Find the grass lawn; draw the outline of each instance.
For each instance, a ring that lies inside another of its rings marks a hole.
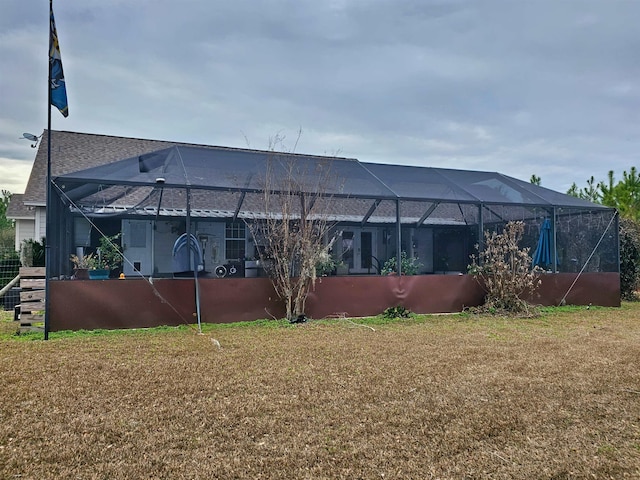
[[[548,310],[539,319],[507,319],[458,315],[428,316],[396,321],[362,320],[366,327],[340,320],[292,326],[279,322],[206,327],[203,336],[190,327],[72,334],[52,333],[47,343],[40,334],[15,337],[8,313],[0,323],[0,478],[34,479],[63,478],[102,479],[327,478],[404,479],[490,479],[640,478],[640,304],[624,303],[621,309],[571,308]]]

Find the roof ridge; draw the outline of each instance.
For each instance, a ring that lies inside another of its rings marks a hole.
[[[343,160],[357,160],[356,158],[310,154],[291,152],[283,152],[271,150],[257,149],[238,147],[233,147],[218,145],[184,142],[169,140],[164,140],[116,135],[103,134],[84,132],[78,132],[63,130],[58,130],[52,129],[51,133],[60,133],[76,135],[83,135],[116,139],[140,141],[164,143],[165,144],[171,144],[177,146],[184,146],[202,148],[210,148],[228,151],[232,151],[273,154],[311,158],[327,158]],[[48,132],[45,128],[43,133]]]

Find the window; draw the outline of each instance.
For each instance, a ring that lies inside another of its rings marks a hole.
[[[245,258],[245,245],[246,231],[244,223],[227,223],[225,227],[225,249],[226,253],[225,255],[227,260],[240,260]]]
[[[77,246],[88,247],[92,244],[90,242],[91,236],[91,225],[85,218],[74,218],[74,246],[79,247]]]

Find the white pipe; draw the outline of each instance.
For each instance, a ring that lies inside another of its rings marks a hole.
[[[21,275],[17,275],[14,279],[9,282],[6,286],[1,289],[0,290],[0,298],[4,296],[8,290],[9,291],[19,280]]]

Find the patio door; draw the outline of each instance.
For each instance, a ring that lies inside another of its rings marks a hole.
[[[123,271],[126,276],[142,273],[142,275],[149,276],[153,273],[152,256],[153,249],[152,226],[152,222],[145,220],[122,220],[122,241],[123,253],[125,257],[123,264]]]
[[[377,263],[375,259],[377,253],[376,244],[376,231],[373,229],[351,228],[345,228],[342,233],[341,241],[342,253],[342,260],[347,266],[350,273],[368,273],[375,274],[379,273]]]

